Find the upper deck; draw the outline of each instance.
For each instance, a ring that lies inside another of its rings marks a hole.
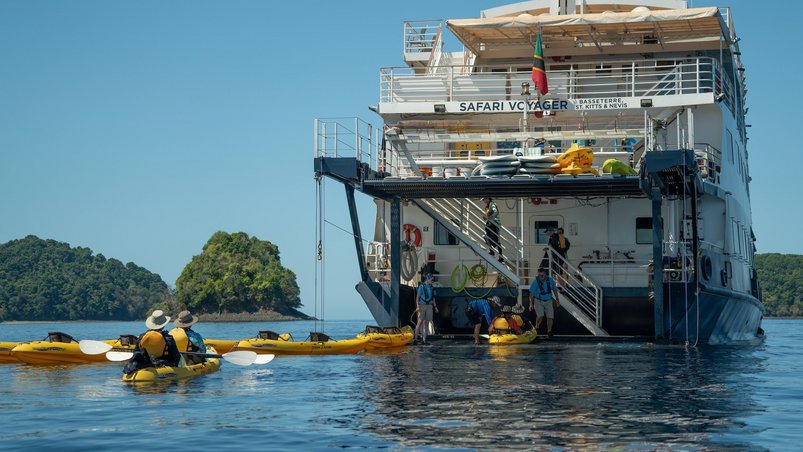
[[[405,115],[428,115],[520,112],[525,109],[518,87],[529,81],[535,36],[541,32],[550,90],[546,97],[551,102],[534,104],[530,110],[561,111],[619,110],[649,107],[668,108],[724,102],[734,114],[738,113],[743,82],[738,49],[728,10],[715,8],[671,9],[652,10],[644,6],[631,7],[632,11],[621,12],[622,5],[580,3],[572,13],[546,8],[552,1],[531,1],[490,10],[498,16],[475,19],[447,20],[446,26],[464,47],[464,52],[448,53],[444,51],[443,23],[436,21],[409,22],[405,24],[405,57],[408,67],[381,68],[378,112],[390,123]],[[686,2],[665,1],[656,3],[675,6]]]

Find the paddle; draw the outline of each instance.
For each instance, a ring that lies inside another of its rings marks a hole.
[[[104,342],[92,340],[85,340],[87,339],[79,341],[79,348],[82,353],[92,355],[100,354],[114,349],[114,347]],[[129,349],[122,349],[118,348],[118,350],[131,350]]]
[[[185,352],[180,352],[184,355],[190,355],[207,357],[212,358],[221,358],[233,364],[243,366],[248,366],[252,364],[264,364],[271,361],[275,355],[270,354],[262,355],[258,355],[254,352],[248,351],[234,351],[222,355],[207,353]],[[125,361],[129,359],[133,356],[133,352],[108,351],[105,356],[111,361]]]
[[[233,364],[245,366],[253,364],[267,364],[276,356],[272,354],[264,354],[258,355],[254,352],[248,351],[234,351],[222,355],[214,354],[208,354],[189,352],[183,352],[183,354],[217,358],[221,358]],[[130,359],[134,354],[128,349],[118,349],[104,342],[91,340],[80,340],[79,347],[82,352],[86,354],[98,354],[106,352],[106,357],[111,361],[124,361]]]

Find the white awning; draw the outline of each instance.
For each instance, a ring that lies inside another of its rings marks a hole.
[[[481,49],[480,45],[532,45],[535,35],[541,30],[544,44],[572,41],[578,39],[605,40],[606,36],[631,36],[653,35],[660,40],[674,40],[704,38],[719,38],[726,28],[718,9],[714,7],[684,9],[625,12],[609,12],[594,14],[550,15],[531,16],[526,14],[515,17],[505,17],[447,20],[447,26],[468,48],[477,54]]]

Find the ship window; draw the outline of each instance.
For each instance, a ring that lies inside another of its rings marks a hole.
[[[652,244],[652,229],[653,229],[651,217],[637,217],[636,220],[636,244]]]
[[[726,138],[726,144],[729,148],[729,152],[730,162],[733,163],[734,161],[734,142],[733,137],[730,131],[731,130],[726,130],[727,135]]]
[[[457,237],[452,234],[443,226],[440,223],[436,222],[434,224],[434,245],[457,245],[458,241]]]
[[[558,221],[534,221],[534,232],[533,236],[535,239],[535,244],[548,244],[548,237],[545,231],[550,227],[556,229],[559,227]]]

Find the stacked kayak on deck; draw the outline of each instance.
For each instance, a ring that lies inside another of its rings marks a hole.
[[[521,334],[516,334],[512,333],[508,334],[491,334],[489,337],[489,345],[505,345],[528,344],[534,341],[537,335],[535,331],[529,330]]]
[[[132,372],[123,374],[122,381],[126,383],[151,383],[159,381],[171,381],[185,379],[208,374],[219,370],[221,366],[221,362],[220,358],[206,358],[205,362],[182,366],[149,367],[136,370]],[[208,348],[208,352],[212,355],[217,353],[214,348]]]
[[[45,340],[21,343],[13,348],[11,352],[16,359],[24,363],[38,365],[63,364],[81,364],[97,362],[108,362],[104,354],[92,355],[83,353],[79,347],[79,343],[68,334],[59,332],[50,332]],[[136,340],[136,336],[126,335],[121,335],[119,339],[102,341],[116,348],[123,350],[133,350]]]
[[[401,328],[393,327],[366,326],[366,330],[355,337],[358,339],[365,338],[369,339],[364,350],[369,351],[375,351],[404,346],[413,340],[414,335],[412,327],[406,326]]]
[[[292,340],[292,336],[287,333],[280,335],[270,331],[260,331],[258,337],[241,340],[236,346],[236,350],[253,351],[257,353],[269,353],[279,355],[318,355],[341,354],[353,354],[364,350],[369,341],[369,337],[357,337],[353,339],[339,340],[334,340],[322,333],[310,333],[309,341],[297,342]]]

